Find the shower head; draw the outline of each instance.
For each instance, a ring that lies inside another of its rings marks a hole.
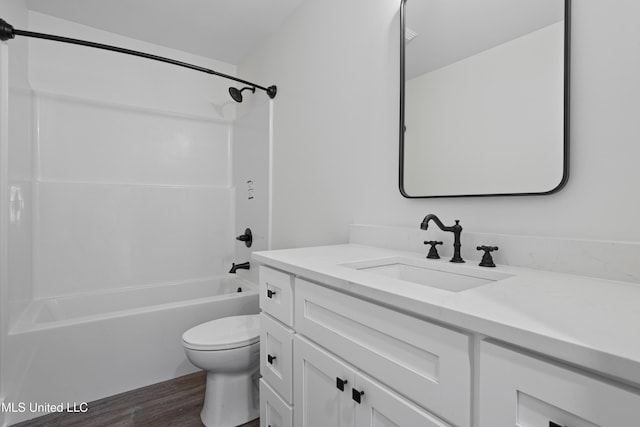
[[[234,87],[230,87],[229,89],[229,93],[233,100],[239,103],[241,103],[243,100],[242,92],[245,90],[249,89],[253,93],[255,93],[255,87],[245,87],[241,89],[240,90]]]

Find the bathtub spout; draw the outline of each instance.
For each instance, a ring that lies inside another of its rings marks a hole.
[[[250,263],[248,262],[244,262],[246,263],[242,263],[238,264],[232,263],[232,266],[229,272],[230,273],[235,274],[238,269],[245,269],[249,270],[250,268]]]

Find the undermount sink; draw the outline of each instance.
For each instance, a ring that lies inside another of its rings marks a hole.
[[[510,277],[511,275],[491,270],[482,270],[476,267],[469,267],[458,264],[448,264],[433,261],[395,257],[342,264],[342,266],[378,275],[441,289],[452,292],[460,292]]]

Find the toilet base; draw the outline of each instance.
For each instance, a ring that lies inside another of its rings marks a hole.
[[[259,368],[250,373],[240,374],[228,374],[212,372],[207,372],[207,377],[204,404],[201,414],[201,419],[206,427],[234,427],[246,423],[259,417]]]

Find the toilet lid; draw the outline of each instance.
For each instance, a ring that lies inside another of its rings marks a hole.
[[[221,318],[198,325],[188,330],[181,336],[185,347],[196,350],[220,350],[236,348],[246,346],[258,342],[260,333],[260,325],[259,315],[246,315]]]

